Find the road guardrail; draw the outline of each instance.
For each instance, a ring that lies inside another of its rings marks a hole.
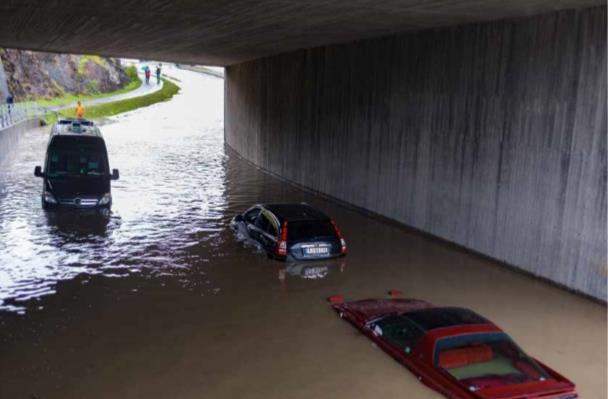
[[[0,130],[10,127],[23,121],[43,116],[47,112],[46,108],[41,106],[36,102],[22,102],[10,104],[4,104],[0,105]]]

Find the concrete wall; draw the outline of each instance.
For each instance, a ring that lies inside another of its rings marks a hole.
[[[248,160],[285,178],[482,253],[594,297],[606,300],[606,7],[560,12],[528,18],[466,25],[300,51],[231,66],[226,69],[225,141]]]
[[[40,121],[37,119],[33,119],[20,122],[12,126],[5,129],[0,129],[0,168],[4,162],[10,162],[11,157],[15,155],[15,150],[19,142],[20,137],[24,132],[40,125]]]

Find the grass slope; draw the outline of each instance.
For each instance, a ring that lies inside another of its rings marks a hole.
[[[163,85],[162,89],[153,93],[139,97],[86,107],[85,117],[88,119],[97,119],[111,116],[130,111],[139,108],[151,105],[156,103],[170,100],[173,96],[179,92],[180,88],[175,84],[167,79],[163,79]],[[59,116],[64,117],[74,117],[74,109],[65,109],[59,112]],[[47,120],[51,124],[54,118]]]

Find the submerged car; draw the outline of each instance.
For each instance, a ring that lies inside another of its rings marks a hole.
[[[112,202],[110,181],[119,179],[119,172],[114,168],[110,174],[107,151],[105,142],[99,129],[93,122],[82,119],[61,119],[52,128],[47,146],[44,170],[39,166],[35,166],[34,175],[43,179],[41,199],[42,207],[46,209],[58,207],[67,208],[83,208],[110,207]]]
[[[340,295],[328,298],[338,315],[352,324],[387,353],[411,371],[421,382],[449,398],[482,399],[573,399],[578,397],[573,383],[539,361],[525,354],[506,333],[487,319],[468,309],[453,307],[436,307],[422,300],[394,298],[388,299],[372,299],[344,302]]]
[[[298,204],[258,204],[249,209],[244,213],[233,218],[230,226],[237,232],[259,243],[262,248],[272,257],[282,260],[294,261],[326,259],[345,255],[347,251],[346,243],[335,221],[316,209],[307,204],[300,203]]]

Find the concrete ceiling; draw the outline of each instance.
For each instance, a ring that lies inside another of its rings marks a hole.
[[[262,0],[209,1],[203,0],[1,0],[0,5],[0,47],[20,48],[45,51],[96,54],[215,65],[225,65],[297,49],[434,27],[520,16],[525,16],[562,9],[606,5],[605,0]]]

